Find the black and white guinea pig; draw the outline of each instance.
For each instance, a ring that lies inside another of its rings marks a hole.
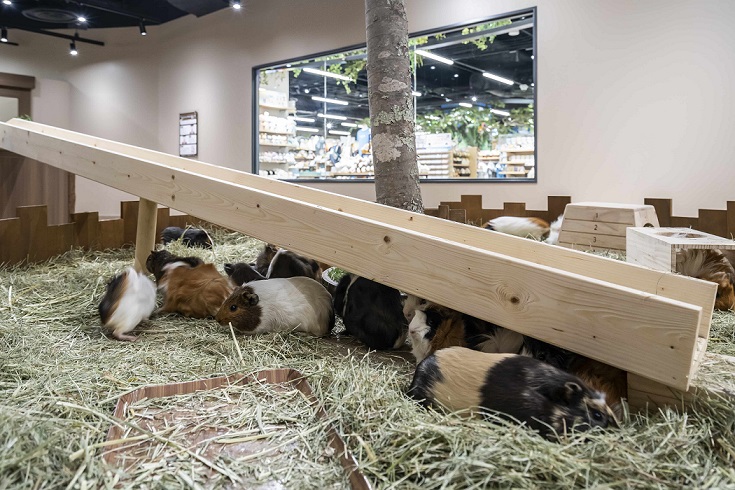
[[[407,294],[405,299],[403,303],[403,313],[406,320],[409,324],[412,321],[416,310],[422,310],[429,304],[428,300],[419,297],[411,294]]]
[[[521,355],[534,358],[570,373],[580,378],[592,388],[605,394],[605,398],[607,403],[618,418],[623,418],[623,401],[627,396],[627,373],[620,369],[528,336],[524,336],[523,345]]]
[[[174,241],[181,239],[184,246],[193,247],[212,248],[212,242],[210,237],[206,231],[194,228],[189,228],[183,229],[179,227],[166,227],[161,234],[161,240],[164,245]]]
[[[405,343],[407,332],[407,325],[403,315],[400,292],[396,289],[353,274],[345,274],[340,280],[335,290],[334,307],[336,312],[343,320],[347,334],[352,335],[371,349],[380,350],[386,350],[400,347]]]
[[[233,286],[237,287],[249,282],[253,281],[267,279],[257,271],[254,267],[249,264],[240,262],[241,263],[230,263],[224,264],[224,271],[228,276]]]
[[[550,228],[549,223],[542,219],[533,217],[525,217],[501,216],[488,221],[483,228],[495,231],[516,236],[532,238],[536,240],[540,240],[549,233]]]
[[[518,333],[449,308],[433,303],[425,303],[420,307],[414,310],[414,315],[409,325],[409,337],[411,342],[412,352],[418,363],[437,350],[455,346],[465,347],[489,353],[518,353],[523,343],[523,336]]]
[[[156,305],[156,287],[152,281],[142,273],[137,272],[130,266],[123,272],[115,276],[107,283],[106,291],[98,307],[100,317],[103,328],[118,340],[131,341],[138,340],[135,336],[126,334],[133,331],[139,323],[149,318]]]
[[[427,406],[442,406],[451,411],[467,411],[471,414],[486,415],[494,412],[503,418],[520,421],[550,439],[554,439],[572,429],[584,431],[597,427],[617,426],[617,422],[606,402],[603,394],[591,389],[579,378],[532,358],[513,354],[488,354],[460,347],[439,350],[426,358],[417,367],[407,395]]]
[[[334,313],[331,295],[319,282],[307,277],[292,277],[260,280],[251,282],[236,288],[221,306],[215,317],[216,321],[225,327],[231,323],[234,330],[243,334],[252,334],[297,331],[304,332],[317,336],[327,335],[334,327]]]
[[[322,270],[318,262],[314,260],[285,249],[279,249],[272,258],[265,275],[266,278],[284,278],[300,276],[309,277],[318,281],[321,281]]]
[[[165,272],[165,270],[182,265],[184,265],[192,268],[203,264],[204,262],[200,259],[196,257],[180,257],[172,254],[166,250],[161,250],[157,251],[153,250],[149,255],[146,261],[146,267],[148,271],[154,275],[157,283],[159,284]]]

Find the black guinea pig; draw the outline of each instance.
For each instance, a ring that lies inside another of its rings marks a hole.
[[[453,347],[437,351],[418,364],[407,395],[427,406],[442,406],[451,411],[467,410],[471,414],[487,415],[496,412],[501,418],[520,421],[549,439],[554,439],[572,429],[583,431],[598,427],[617,426],[617,422],[602,393],[592,390],[579,378],[533,358],[512,354],[488,354],[461,347]]]
[[[285,249],[279,249],[273,256],[264,277],[269,278],[283,278],[300,276],[309,277],[318,281],[321,281],[322,270],[318,262],[314,260]]]
[[[231,283],[236,287],[240,286],[249,282],[253,281],[267,279],[262,275],[252,266],[246,263],[228,263],[224,265],[224,270],[230,279]]]
[[[222,305],[216,315],[215,320],[223,326],[231,324],[234,330],[243,334],[251,334],[298,331],[309,333],[316,336],[324,336],[334,328],[334,311],[332,305],[331,296],[321,284],[313,279],[305,277],[292,277],[260,280],[251,282],[235,289]]]
[[[148,271],[154,275],[157,283],[159,283],[164,274],[167,269],[176,267],[179,265],[185,265],[192,268],[203,264],[204,262],[200,259],[196,257],[180,257],[172,254],[166,250],[161,250],[159,251],[151,251],[146,261],[146,267]],[[178,262],[181,264],[176,264]]]
[[[383,350],[397,348],[404,344],[407,336],[407,324],[402,309],[401,296],[398,290],[353,274],[346,274],[340,280],[335,291],[334,302],[334,307],[337,314],[342,317],[347,333],[352,335],[372,349]]]
[[[163,244],[168,244],[169,242],[181,239],[184,246],[193,247],[212,248],[212,242],[210,237],[205,230],[190,228],[183,229],[179,227],[166,227],[161,234],[161,240]]]

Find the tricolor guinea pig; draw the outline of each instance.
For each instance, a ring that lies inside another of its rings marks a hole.
[[[487,222],[483,228],[503,233],[523,237],[529,237],[536,240],[540,240],[549,233],[549,223],[539,218],[531,217],[524,217],[502,216]]]
[[[407,332],[406,323],[402,310],[401,296],[398,290],[353,274],[345,274],[340,280],[335,290],[334,307],[336,312],[343,320],[347,334],[352,335],[371,349],[382,350],[397,348],[405,343]]]
[[[427,406],[441,406],[451,411],[467,411],[471,414],[486,415],[494,412],[505,419],[521,421],[551,440],[573,429],[583,431],[598,427],[617,426],[616,420],[606,403],[604,394],[591,389],[579,378],[532,358],[513,354],[488,354],[460,347],[438,350],[418,364],[407,395]]]
[[[714,308],[720,310],[735,309],[735,270],[726,256],[719,249],[687,249],[676,252],[676,270],[681,274],[707,281],[717,283],[717,290]]]
[[[606,401],[618,419],[623,417],[623,406],[622,402],[627,396],[627,373],[620,369],[528,336],[524,336],[523,346],[521,350],[521,355],[531,357],[577,376],[593,389],[605,394]]]
[[[184,246],[193,247],[212,248],[212,242],[210,237],[204,230],[193,228],[189,228],[183,229],[179,227],[166,227],[161,234],[161,240],[164,245],[174,241],[181,239]]]
[[[412,353],[418,362],[439,349],[455,346],[465,347],[489,353],[518,353],[523,343],[523,335],[494,324],[433,303],[425,303],[414,311],[414,315],[409,325],[409,336],[411,343]]]
[[[173,262],[164,266],[164,273],[157,287],[164,294],[164,304],[159,311],[167,313],[178,313],[187,317],[200,318],[215,317],[220,307],[232,292],[233,288],[228,279],[218,272],[214,264],[201,264],[193,267],[181,262]]]
[[[154,249],[149,255],[146,261],[146,267],[149,272],[153,274],[156,280],[156,283],[159,283],[164,274],[164,268],[178,267],[180,265],[184,265],[190,267],[195,267],[204,263],[202,260],[196,257],[180,257],[172,254],[166,250],[155,251]]]
[[[321,281],[322,270],[318,262],[314,260],[285,249],[279,249],[274,255],[268,267],[266,274],[266,278],[284,278],[300,276],[309,277],[318,281]]]
[[[429,302],[426,300],[417,296],[411,294],[407,294],[405,299],[403,303],[403,313],[406,320],[409,324],[413,320],[416,310],[423,310]]]
[[[253,281],[235,289],[220,308],[215,318],[218,323],[225,326],[231,323],[234,330],[243,334],[297,331],[304,332],[317,336],[327,335],[334,328],[334,313],[331,296],[321,284],[313,279],[305,277],[293,277]]]
[[[142,273],[137,272],[131,267],[112,278],[106,286],[106,292],[98,307],[102,325],[115,339],[134,342],[137,338],[126,333],[133,331],[140,322],[148,319],[156,306],[156,288],[153,282]]]

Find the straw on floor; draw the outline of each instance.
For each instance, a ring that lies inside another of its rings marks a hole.
[[[377,488],[476,488],[499,487],[528,488],[735,488],[735,405],[731,398],[702,400],[686,414],[670,410],[628,415],[621,430],[598,431],[550,442],[520,426],[504,422],[491,423],[423,409],[404,396],[414,365],[396,356],[392,361],[360,348],[345,349],[343,345],[299,334],[236,337],[212,320],[192,320],[173,315],[155,318],[135,332],[141,336],[136,343],[115,342],[101,333],[97,306],[108,278],[132,263],[132,249],[101,252],[73,251],[43,264],[0,268],[0,488],[238,488],[237,479],[269,488],[348,488],[347,477],[327,445],[324,429],[292,392],[279,401],[274,394],[229,393],[244,402],[241,416],[222,415],[215,420],[232,437],[270,437],[274,427],[287,428],[287,436],[270,441],[279,448],[274,452],[248,459],[186,450],[177,445],[174,426],[157,435],[172,444],[154,445],[163,457],[127,472],[102,460],[106,435],[117,398],[141,386],[287,367],[304,373],[366,475]],[[170,247],[174,253],[199,256],[221,268],[225,262],[254,259],[261,242],[238,234],[213,229],[214,250],[192,250],[175,243]],[[735,355],[735,313],[717,313],[714,318],[709,351]]]

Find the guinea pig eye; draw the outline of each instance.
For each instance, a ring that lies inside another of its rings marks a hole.
[[[597,410],[592,410],[592,414],[591,412],[592,418],[596,421],[601,421],[603,420],[603,416],[601,412]]]
[[[234,304],[230,306],[230,311],[234,312],[235,311],[237,310],[237,305]]]

